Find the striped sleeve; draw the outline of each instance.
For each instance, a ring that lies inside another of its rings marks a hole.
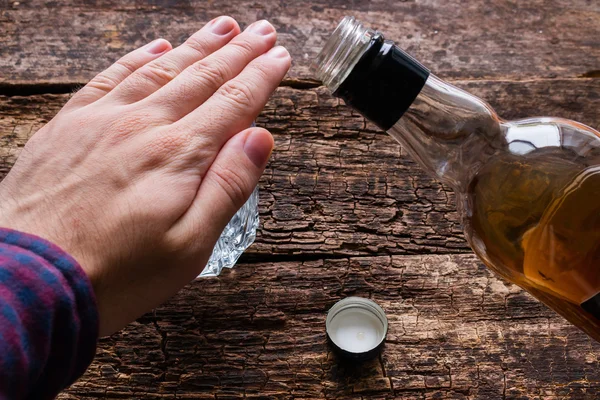
[[[56,246],[40,238],[19,232],[0,228],[0,399],[51,399],[82,375],[94,357],[98,335],[98,316],[95,298],[88,278],[75,260]]]

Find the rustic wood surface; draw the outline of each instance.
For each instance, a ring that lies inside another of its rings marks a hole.
[[[53,1],[23,1],[1,0],[5,7],[0,13],[0,83],[5,85],[54,84],[60,85],[86,82],[100,69],[106,67],[118,56],[158,37],[164,37],[176,43],[180,43],[209,20],[221,14],[233,15],[244,26],[260,18],[268,18],[278,29],[280,43],[287,46],[296,61],[289,77],[299,79],[311,78],[307,67],[343,16],[353,15],[370,26],[379,29],[441,76],[454,78],[571,77],[600,74],[598,36],[600,6],[597,0],[498,0],[494,1],[432,0],[423,1],[407,0],[325,0],[297,1],[273,0],[191,1],[157,0],[145,2],[137,0]]]
[[[243,258],[242,263],[219,278],[194,282],[168,303],[100,343],[96,359],[85,376],[59,397],[63,399],[104,398],[179,398],[210,399],[250,398],[447,399],[594,399],[600,397],[600,346],[515,286],[494,277],[471,254],[462,235],[451,192],[427,176],[403,154],[401,147],[338,101],[310,78],[307,66],[342,16],[350,14],[385,32],[441,76],[486,99],[507,119],[538,115],[559,115],[600,128],[600,5],[595,0],[509,1],[370,1],[312,0],[308,2],[234,0],[227,2],[126,1],[60,2],[0,1],[0,174],[6,174],[27,139],[57,112],[73,90],[126,51],[162,35],[177,44],[211,17],[226,13],[246,24],[258,18],[268,18],[278,27],[280,42],[287,45],[295,59],[293,69],[257,121],[274,133],[277,148],[261,182],[261,227],[255,244]],[[381,357],[358,368],[340,363],[327,346],[323,327],[326,311],[336,300],[351,295],[371,297],[383,306],[390,320],[389,337]]]

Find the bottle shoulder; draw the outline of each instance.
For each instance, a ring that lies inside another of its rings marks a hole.
[[[499,150],[510,154],[517,158],[522,157],[530,157],[540,154],[555,153],[567,158],[598,158],[600,150],[600,133],[592,128],[580,123],[566,119],[549,117],[542,117],[538,118],[530,118],[513,121],[507,121],[500,124],[506,146]]]

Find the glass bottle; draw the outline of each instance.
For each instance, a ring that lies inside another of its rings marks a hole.
[[[233,268],[240,257],[249,246],[254,242],[259,222],[259,211],[258,206],[259,196],[258,185],[245,204],[241,207],[227,224],[214,247],[208,262],[198,278],[219,276],[224,268]]]
[[[314,67],[316,75],[331,91],[393,137],[434,177],[454,190],[467,241],[483,262],[500,276],[522,287],[596,340],[600,341],[600,133],[580,123],[564,119],[547,117],[505,121],[484,101],[438,78],[380,33],[366,28],[353,18],[347,16],[338,26],[319,55]]]
[[[253,191],[246,203],[240,208],[228,223],[222,232],[214,247],[208,262],[201,273],[197,278],[215,277],[219,275],[224,268],[233,268],[242,254],[255,240],[257,231],[259,224],[259,191],[257,186]],[[252,127],[257,126],[253,122]]]

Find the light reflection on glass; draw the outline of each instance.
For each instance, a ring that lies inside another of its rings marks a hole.
[[[559,127],[553,124],[537,124],[517,125],[507,124],[506,138],[508,142],[509,151],[514,154],[519,155],[524,155],[538,148],[551,147],[561,147],[561,133]]]

